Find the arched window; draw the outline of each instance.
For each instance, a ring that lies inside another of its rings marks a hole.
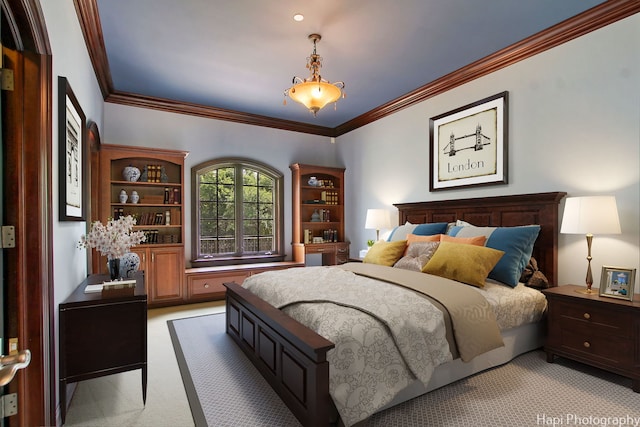
[[[280,261],[284,259],[283,236],[284,231],[283,204],[283,174],[268,166],[253,160],[245,159],[216,159],[192,167],[192,186],[194,193],[192,211],[192,265],[198,266]]]

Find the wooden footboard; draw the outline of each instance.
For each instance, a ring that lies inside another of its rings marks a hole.
[[[292,412],[304,426],[326,426],[337,420],[337,412],[329,393],[329,366],[326,355],[329,350],[334,348],[334,344],[256,296],[236,283],[225,283],[226,291],[226,331],[237,343]]]

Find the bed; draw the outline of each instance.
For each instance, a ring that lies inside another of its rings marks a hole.
[[[329,392],[329,362],[327,354],[335,344],[238,284],[227,283],[226,309],[227,333],[233,338],[303,425],[331,425],[339,420],[335,403]],[[543,193],[442,201],[397,204],[400,225],[407,224],[455,223],[459,221],[479,227],[512,227],[538,225],[539,229],[532,254],[537,261],[537,266],[553,287],[557,281],[558,205],[566,192]],[[416,380],[409,383],[390,401],[375,411],[381,410],[486,369],[505,363],[518,355],[541,346],[543,337],[543,322],[538,321],[500,330],[503,345],[463,362],[460,357],[440,363],[430,375],[428,382]],[[355,264],[354,269],[362,268]]]

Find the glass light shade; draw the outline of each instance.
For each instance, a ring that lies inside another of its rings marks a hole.
[[[313,113],[317,112],[329,103],[337,101],[341,95],[341,90],[334,85],[326,82],[306,81],[292,86],[288,93],[289,97],[295,101],[301,103]]]
[[[564,234],[620,234],[621,230],[615,196],[589,196],[587,197],[574,197],[566,199],[561,228],[560,232]]]

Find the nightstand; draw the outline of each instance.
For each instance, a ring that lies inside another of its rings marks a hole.
[[[640,393],[640,299],[637,295],[632,301],[599,296],[597,288],[593,294],[584,294],[576,292],[585,286],[567,285],[543,290],[548,302],[548,335],[545,345],[548,362],[552,363],[556,355],[568,358],[631,378],[633,391]]]

